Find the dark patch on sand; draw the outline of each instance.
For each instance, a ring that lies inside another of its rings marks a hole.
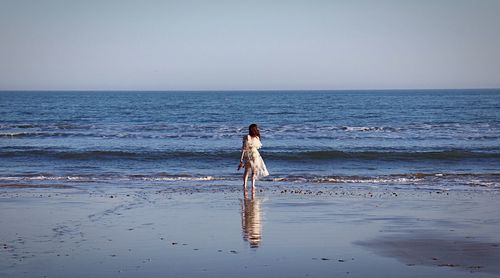
[[[413,234],[379,238],[367,241],[359,241],[354,243],[372,251],[378,255],[395,258],[408,266],[419,265],[428,265],[440,267],[446,267],[473,272],[500,273],[500,249],[497,243],[485,242],[439,237],[419,237]]]

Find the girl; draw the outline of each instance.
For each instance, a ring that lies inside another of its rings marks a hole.
[[[240,163],[238,169],[244,167],[245,169],[243,179],[243,186],[245,196],[246,194],[246,187],[250,169],[252,173],[252,196],[255,192],[255,181],[257,178],[264,177],[269,175],[264,162],[258,150],[262,147],[260,139],[260,132],[256,124],[251,124],[249,127],[249,134],[243,138],[243,144],[241,154]]]

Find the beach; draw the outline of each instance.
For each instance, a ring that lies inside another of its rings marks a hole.
[[[309,185],[306,190],[293,184],[276,186],[265,182],[257,191],[254,199],[244,200],[240,186],[229,184],[180,182],[175,185],[134,187],[120,186],[39,188],[5,186],[0,189],[0,240],[1,250],[0,273],[2,277],[135,277],[144,275],[151,277],[276,277],[498,277],[500,253],[500,217],[498,206],[500,195],[497,191],[452,192],[432,190],[375,190],[364,187],[352,188],[340,186]]]
[[[146,92],[0,92],[0,273],[1,277],[281,277],[499,277],[500,207],[499,90],[463,90],[389,91]],[[251,122],[260,125],[262,147],[259,151],[270,173],[258,181],[255,199],[243,199],[241,170],[237,171],[242,141]]]

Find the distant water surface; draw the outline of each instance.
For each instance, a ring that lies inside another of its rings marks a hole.
[[[0,92],[0,183],[55,183],[142,184],[186,181],[232,183],[239,186],[241,173],[236,172],[242,139],[250,123],[258,123],[261,128],[263,145],[262,154],[272,175],[263,181],[268,186],[277,183],[309,184],[313,183],[381,186],[407,186],[417,188],[466,189],[500,189],[500,90],[427,90],[423,91],[333,91],[217,92]]]

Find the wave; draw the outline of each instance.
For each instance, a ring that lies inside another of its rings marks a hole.
[[[341,159],[368,160],[382,160],[405,161],[432,160],[455,160],[475,158],[500,158],[500,153],[494,152],[482,152],[463,150],[445,150],[443,151],[411,152],[407,151],[362,151],[356,152],[334,151],[313,151],[293,153],[289,152],[277,153],[271,153],[266,157],[274,157],[289,160],[318,160]]]
[[[67,137],[95,137],[96,134],[92,133],[86,133],[66,132],[4,132],[0,133],[0,138],[10,139],[25,138],[46,138]]]
[[[40,174],[30,175],[8,176],[0,177],[0,182],[41,181],[59,181],[81,183],[118,181],[116,182],[125,181],[207,181],[222,180],[226,179],[222,177],[204,176],[173,175],[66,175],[61,176],[42,173]]]
[[[143,134],[122,132],[114,133],[100,132],[96,131],[92,132],[77,132],[73,131],[69,132],[59,132],[35,131],[33,132],[0,132],[0,138],[9,139],[34,138],[56,138],[79,137],[102,138],[108,139],[112,138],[119,139],[123,138],[138,139],[148,139],[187,138],[197,138],[201,139],[212,138],[220,138],[225,136],[217,135],[211,135],[189,134]]]
[[[373,176],[325,176],[303,175],[294,176],[292,175],[264,178],[263,181],[273,183],[314,184],[353,184],[376,185],[409,185],[441,188],[462,186],[471,187],[500,188],[500,173],[409,173],[407,174],[379,175]],[[125,175],[116,173],[106,174],[55,175],[48,173],[31,173],[31,174],[8,176],[0,176],[0,183],[21,183],[40,182],[49,183],[54,182],[75,183],[94,183],[105,182],[103,183],[137,182],[141,183],[148,182],[156,183],[167,182],[202,182],[227,181],[236,182],[240,180],[240,176],[229,175],[225,176],[173,174],[162,173]]]
[[[82,151],[74,150],[63,150],[41,149],[33,149],[31,150],[10,150],[0,151],[0,157],[8,158],[21,157],[34,157],[41,158],[39,157],[52,158],[66,160],[108,160],[112,159],[139,160],[162,160],[186,158],[186,159],[193,158],[199,159],[206,158],[211,158],[215,159],[224,158],[233,158],[238,157],[238,152],[199,152],[177,151],[136,151],[114,150],[86,150]]]
[[[461,182],[468,185],[500,187],[500,173],[409,173],[407,174],[395,174],[387,175],[363,176],[292,176],[272,178],[272,181],[281,182],[300,182],[323,183],[339,183],[382,184],[413,184],[418,183],[446,181]]]
[[[88,129],[95,128],[96,125],[73,122],[74,123],[68,122],[49,122],[47,123],[0,123],[0,128],[3,129],[44,129],[67,130],[84,129]]]
[[[0,149],[0,157],[7,158],[21,157],[52,158],[66,160],[101,160],[118,159],[141,160],[196,159],[216,160],[223,159],[237,159],[240,155],[239,151],[224,150],[202,151],[177,151],[153,150],[72,150],[24,148],[8,147]],[[314,161],[337,160],[370,160],[403,161],[442,160],[488,159],[500,159],[500,154],[496,149],[488,151],[452,150],[415,152],[409,151],[352,151],[354,152],[329,150],[321,151],[277,151],[263,152],[262,154],[265,159],[290,161]]]
[[[382,127],[374,126],[342,126],[340,129],[344,131],[353,132],[365,132],[369,131],[384,132],[394,132],[402,130],[402,128],[391,127],[387,127],[381,126]]]
[[[22,138],[79,137],[112,138],[131,138],[135,139],[166,138],[238,138],[243,136],[246,130],[239,126],[223,124],[195,124],[173,123],[119,124],[90,124],[82,122],[48,122],[46,123],[0,123],[0,138]],[[498,123],[438,123],[371,125],[350,126],[346,125],[333,125],[317,123],[303,123],[291,125],[275,125],[263,128],[262,132],[269,138],[305,138],[312,139],[316,138],[333,139],[356,136],[382,137],[393,136],[402,136],[406,138],[420,137],[427,138],[449,134],[470,140],[498,139],[498,134],[494,131],[498,129]]]

